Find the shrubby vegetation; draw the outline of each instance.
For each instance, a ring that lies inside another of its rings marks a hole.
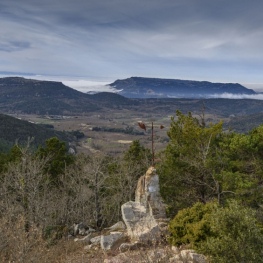
[[[206,204],[198,203],[191,207],[180,210],[173,220],[172,219],[169,225],[169,229],[171,234],[170,242],[175,245],[189,244],[199,252],[208,256],[211,263],[220,263],[231,262],[235,263],[246,262],[263,262],[262,255],[263,239],[262,226],[256,218],[256,212],[251,208],[242,206],[237,201],[233,200],[223,207],[214,202],[210,202]]]
[[[168,133],[170,140],[169,144],[163,154],[160,169],[162,194],[168,206],[168,213],[174,218],[170,223],[169,227],[171,235],[169,240],[174,245],[188,245],[209,256],[211,262],[262,262],[262,245],[263,237],[262,226],[263,164],[262,154],[263,150],[263,124],[246,134],[241,134],[223,131],[221,123],[206,125],[203,118],[199,119],[193,117],[190,113],[186,116],[177,111],[177,120],[172,119],[171,127]]]
[[[13,145],[17,143],[21,145],[26,146],[28,138],[35,137],[30,146],[36,148],[40,145],[44,145],[46,140],[52,137],[56,137],[63,141],[69,142],[70,141],[74,141],[74,137],[72,137],[77,135],[76,134],[63,132],[52,129],[49,124],[43,125],[36,124],[32,123],[9,116],[8,115],[0,114],[0,132],[1,136],[0,141],[0,152],[7,152],[11,149]]]
[[[168,207],[167,212],[172,219],[169,225],[170,236],[169,241],[175,245],[187,245],[209,256],[211,262],[262,262],[263,228],[262,194],[263,184],[263,126],[259,126],[246,134],[240,134],[223,130],[222,123],[206,124],[203,117],[198,119],[189,114],[185,115],[178,111],[177,118],[173,118],[168,132],[169,142],[164,152],[160,154],[160,161],[157,166],[160,179],[162,195]],[[75,156],[68,154],[66,144],[54,136],[37,149],[30,147],[30,141],[24,146],[17,144],[9,151],[0,153],[0,224],[3,235],[0,241],[0,261],[16,261],[27,254],[27,262],[34,261],[37,253],[41,254],[49,251],[59,238],[64,236],[74,222],[84,222],[98,229],[111,225],[121,219],[120,206],[127,201],[134,199],[134,193],[138,178],[146,171],[151,162],[151,153],[137,141],[133,142],[130,147],[122,156],[116,157],[100,154]],[[42,243],[41,252],[39,247]]]
[[[134,193],[138,178],[146,169],[149,165],[148,151],[136,140],[124,156],[118,158],[102,155],[87,156],[83,155],[73,156],[67,153],[66,144],[54,137],[47,140],[45,145],[36,150],[30,149],[30,141],[26,147],[15,145],[9,153],[1,154],[0,171],[0,219],[1,233],[5,233],[2,237],[0,243],[0,262],[16,261],[27,254],[26,260],[20,262],[34,262],[40,241],[42,239],[42,251],[49,251],[51,244],[55,244],[58,238],[67,235],[70,226],[77,222],[84,222],[95,228],[100,229],[115,223],[121,219],[120,206],[129,200],[134,199]],[[23,239],[26,235],[28,243],[28,248]]]
[[[263,149],[263,125],[254,129],[247,134],[240,134],[232,132],[223,132],[221,123],[207,125],[190,114],[187,115],[177,112],[178,120],[172,119],[171,127],[168,133],[170,141],[162,157],[163,161],[159,167],[161,178],[162,193],[169,208],[170,215],[174,215],[179,210],[191,206],[197,202],[206,203],[216,198],[218,203],[223,205],[226,200],[233,199],[239,200],[246,205],[256,208],[260,207],[262,203],[263,161],[262,157]]]

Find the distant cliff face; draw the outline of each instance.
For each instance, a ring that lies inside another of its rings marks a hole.
[[[224,93],[241,94],[255,94],[256,92],[241,85],[237,83],[213,83],[206,81],[193,81],[189,80],[167,79],[150,78],[136,77],[132,77],[127,79],[121,80],[117,80],[110,85],[110,86],[122,91],[118,94],[131,98],[161,98],[165,97],[184,98],[207,98],[211,97],[216,94],[220,95]]]

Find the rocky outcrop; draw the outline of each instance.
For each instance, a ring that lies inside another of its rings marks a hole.
[[[141,176],[138,181],[137,187],[135,193],[135,202],[139,203],[144,206],[145,206],[147,212],[151,215],[156,219],[162,218],[166,218],[165,207],[160,194],[159,177],[154,167],[150,167],[147,171],[145,175]]]
[[[83,236],[88,234],[92,232],[95,232],[95,229],[94,229],[89,226],[88,226],[81,222],[82,223],[74,223],[74,224],[71,228],[71,234],[75,236],[77,235],[81,235]]]
[[[138,241],[147,243],[149,241],[153,242],[160,241],[161,235],[161,230],[155,218],[146,211],[146,207],[136,202],[131,201],[122,205],[122,216],[127,228],[127,234],[130,238],[132,242]]]
[[[108,250],[112,249],[115,245],[115,244],[119,242],[124,235],[122,232],[112,232],[108,235],[102,235],[101,237],[100,244],[102,249],[104,250]]]
[[[100,235],[93,233],[93,229],[81,223],[74,225],[74,233],[80,235],[84,233],[88,233],[87,237],[77,238],[74,240],[87,244],[84,249],[88,251],[92,249],[96,250],[100,248],[105,251],[114,251],[115,256],[110,256],[104,260],[104,263],[133,263],[146,262],[153,263],[157,262],[180,263],[208,263],[203,255],[198,254],[193,250],[186,249],[182,250],[176,247],[170,247],[162,243],[165,239],[168,219],[165,214],[165,206],[160,195],[159,178],[154,167],[150,167],[146,173],[139,179],[135,194],[135,201],[130,201],[122,205],[121,209],[123,221],[118,222],[112,226],[104,229]],[[119,254],[115,255],[118,250]],[[106,256],[108,254],[104,252]]]
[[[138,181],[137,187],[135,193],[135,202],[130,201],[122,205],[121,209],[122,211],[122,216],[123,220],[126,225],[127,229],[127,234],[133,242],[137,241],[146,243],[150,241],[151,242],[160,242],[162,238],[162,230],[161,225],[163,225],[166,220],[165,207],[162,200],[160,195],[159,178],[154,167],[150,167],[147,171]]]

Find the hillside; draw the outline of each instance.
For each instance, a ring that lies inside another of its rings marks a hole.
[[[107,92],[97,93],[92,95],[83,93],[68,87],[59,82],[51,81],[43,81],[28,79],[17,77],[10,77],[6,78],[0,78],[0,112],[6,114],[14,113],[19,114],[53,115],[86,116],[96,114],[103,116],[109,115],[109,120],[117,112],[129,119],[129,126],[133,125],[130,121],[130,115],[141,117],[146,116],[163,116],[173,116],[177,109],[185,113],[190,111],[198,115],[205,107],[205,113],[213,115],[215,119],[221,118],[227,121],[229,117],[234,115],[237,120],[232,118],[229,127],[238,131],[247,131],[244,127],[253,128],[260,124],[260,118],[242,118],[247,115],[253,115],[262,113],[263,104],[263,100],[235,99],[176,98],[128,98],[118,94]],[[188,81],[153,79],[141,78],[130,78],[126,80],[119,80],[114,82],[118,87],[131,92],[136,86],[139,94],[143,89],[143,85],[154,83],[156,91],[163,89],[161,83],[167,83],[163,90],[169,92],[173,90],[173,83],[181,83],[188,90],[195,88],[204,92],[212,85],[211,89],[215,91],[218,85],[218,90],[231,92],[244,93],[254,93],[254,91],[245,88],[238,84],[225,84],[204,82]],[[187,84],[192,83],[192,86],[187,86]],[[204,84],[205,89],[200,86]],[[127,122],[124,118],[123,123]]]
[[[254,114],[242,116],[234,117],[236,116],[231,117],[230,121],[224,125],[230,129],[241,133],[245,133],[249,131],[258,126],[263,124],[263,113],[257,113],[255,114]]]
[[[22,144],[26,143],[28,139],[34,137],[33,145],[37,146],[40,145],[44,145],[45,141],[49,138],[54,137],[58,137],[60,140],[68,142],[73,140],[73,136],[62,132],[51,129],[45,128],[45,127],[22,120],[17,119],[8,115],[0,114],[0,132],[1,136],[0,141],[0,151],[4,150],[8,150],[10,147],[16,143],[16,141]]]
[[[129,104],[129,100],[119,95],[110,93],[102,95],[89,95],[78,91],[66,86],[62,82],[48,81],[42,81],[17,77],[8,77],[6,78],[0,78],[0,112],[5,113],[17,113],[38,114],[61,115],[79,114],[97,111],[109,106],[117,104],[121,105]]]
[[[114,88],[122,91],[118,94],[131,98],[163,98],[167,97],[182,98],[208,98],[215,94],[231,93],[234,94],[255,94],[254,90],[248,89],[241,85],[236,83],[214,83],[206,81],[196,81],[188,80],[170,79],[148,78],[138,77],[133,77],[121,80],[117,80],[109,85]]]

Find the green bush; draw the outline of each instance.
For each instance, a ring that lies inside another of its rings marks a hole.
[[[170,243],[174,245],[191,244],[192,247],[196,247],[198,243],[207,239],[207,237],[212,235],[210,224],[211,220],[211,214],[217,207],[216,203],[212,202],[205,204],[198,202],[192,207],[180,210],[173,220],[170,221],[169,227],[169,231],[171,235],[169,239]]]
[[[169,230],[171,235],[169,241],[174,245],[190,244],[190,246],[199,252],[209,257],[209,262],[214,263],[224,263],[228,262],[235,263],[254,263],[263,262],[263,230],[262,225],[256,220],[256,211],[251,208],[245,207],[241,205],[236,201],[231,201],[225,207],[221,207],[215,203],[211,202],[206,204],[198,203],[191,207],[186,209],[180,210],[173,220],[172,219],[169,225]]]
[[[255,212],[253,209],[241,206],[235,201],[231,201],[227,208],[218,208],[211,213],[210,222],[210,226],[214,236],[208,236],[206,241],[200,242],[198,245],[198,251],[210,257],[210,263],[224,263],[228,262],[235,263],[254,263],[263,262],[263,239],[262,226],[257,221]]]

